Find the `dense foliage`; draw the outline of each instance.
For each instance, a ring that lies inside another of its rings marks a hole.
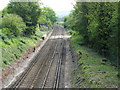
[[[118,2],[93,2],[95,3],[89,2],[90,3],[85,2],[79,3],[81,2],[77,3],[76,4],[74,8],[76,9],[74,10],[73,10],[69,17],[65,17],[65,22],[64,26],[71,29],[79,32],[79,35],[82,35],[85,42],[85,44],[89,45],[91,47],[95,48],[95,50],[99,52],[101,54],[105,56],[111,57],[115,57],[118,56],[118,51],[119,47],[118,42],[118,28],[119,24],[118,19]]]
[[[15,36],[19,36],[19,35],[23,33],[21,32],[24,32],[26,28],[26,26],[21,17],[17,15],[13,14],[8,14],[4,16],[2,20],[2,29],[3,27],[2,32],[3,33],[9,37]]]
[[[55,13],[51,8],[45,7],[44,7],[41,12],[42,12],[42,15],[39,17],[38,22],[38,23],[41,28],[41,25],[45,25],[49,28],[53,26],[52,25],[57,21],[57,18]]]
[[[22,17],[24,22],[26,23],[27,28],[25,32],[23,33],[26,35],[31,35],[35,34],[35,30],[38,25],[36,24],[47,24],[46,26],[48,25],[49,27],[52,26],[53,22],[54,24],[56,20],[56,15],[54,11],[51,9],[46,7],[42,8],[40,8],[40,4],[36,2],[23,2],[25,3],[17,2],[10,2],[8,5],[7,10],[6,7],[3,11],[3,16],[5,12],[10,13],[16,14]]]
[[[44,7],[42,11],[43,11],[43,15],[45,15],[48,21],[49,20],[50,20],[52,24],[56,22],[57,21],[56,17],[57,18],[55,13],[51,8],[45,7]]]
[[[25,3],[17,2],[10,2],[8,6],[7,11],[9,13],[13,13],[18,15],[22,17],[27,26],[27,28],[25,32],[25,34],[30,35],[35,33],[35,28],[37,25],[38,17],[40,16],[41,10],[39,7],[39,4],[35,2],[36,3],[28,2],[23,2]]]
[[[2,11],[0,11],[0,30],[2,27]]]
[[[3,67],[9,64],[16,59],[18,59],[24,52],[33,47],[34,47],[37,42],[41,37],[42,35],[48,33],[48,29],[49,31],[50,29],[55,22],[56,20],[56,16],[55,12],[51,9],[46,7],[42,8],[41,8],[39,3],[37,2],[12,2],[12,0],[11,0],[8,5],[9,6],[5,7],[1,12],[0,10],[0,37],[2,40],[2,42],[0,42],[0,46],[2,47],[2,60],[0,63],[1,65],[2,63]]]
[[[28,35],[34,35],[36,31],[36,30],[40,30],[41,27],[41,30],[43,26],[45,26],[49,28],[52,27],[53,23],[55,23],[57,17],[56,16],[55,12],[51,9],[47,7],[41,8],[39,3],[37,2],[23,2],[25,3],[19,2],[13,2],[11,1],[8,5],[8,6],[3,9],[1,15],[2,13],[2,18],[4,17],[3,23],[7,25],[5,26],[3,25],[2,29],[3,28],[5,28],[5,29],[2,30],[6,31],[6,30],[9,31],[7,32],[5,33],[9,33],[9,32],[10,31],[10,32],[19,31],[18,29],[17,31],[18,27],[22,24],[18,25],[20,24],[16,24],[19,22],[19,23],[23,23],[24,22],[26,26],[26,28],[27,29],[23,30],[23,35],[27,36]],[[6,15],[9,14],[14,14],[19,16],[24,20],[20,22],[18,19],[17,18],[17,17],[12,16],[7,18],[10,19],[11,19],[10,21],[6,19],[7,17]],[[13,20],[12,23],[13,23],[19,26],[13,27],[13,25],[12,27],[10,23],[10,25],[8,25],[15,29],[11,30],[13,31],[8,30],[8,26],[7,26],[11,21],[13,17],[14,22]],[[16,36],[20,34],[19,32],[17,33],[15,32]],[[15,19],[15,17],[16,18],[16,22]],[[6,27],[7,27],[7,29],[6,29]],[[23,27],[24,29],[24,26]],[[18,22],[17,21],[18,20]]]

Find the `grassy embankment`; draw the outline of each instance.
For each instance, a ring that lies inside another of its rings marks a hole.
[[[73,78],[72,86],[74,87],[87,88],[117,88],[118,86],[118,82],[120,85],[120,81],[118,81],[118,76],[119,78],[118,71],[118,67],[112,66],[108,59],[107,59],[103,57],[97,53],[95,52],[91,49],[87,47],[83,44],[83,41],[81,36],[73,36],[70,40],[71,47],[76,55],[77,55],[79,59],[78,59],[76,68],[75,69],[72,74]]]
[[[0,42],[0,45],[2,49],[2,60],[0,60],[0,65],[2,65],[2,67],[5,67],[15,60],[19,58],[24,52],[33,47],[36,46],[37,42],[42,36],[44,34],[49,32],[47,31],[38,31],[37,30],[36,35],[27,37],[23,37],[22,35],[22,37],[18,37],[10,39],[6,38],[4,42]]]

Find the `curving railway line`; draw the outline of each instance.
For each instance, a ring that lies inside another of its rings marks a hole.
[[[41,90],[43,90],[45,88],[53,88],[55,89],[60,88],[64,88],[64,81],[63,83],[64,77],[64,70],[65,54],[65,45],[66,43],[64,39],[65,32],[64,28],[58,25],[55,25],[54,28],[53,32],[51,36],[45,44],[40,51],[35,57],[33,61],[31,62],[29,66],[23,74],[22,74],[18,80],[10,85],[9,88],[31,88],[29,89],[36,88],[41,88]]]

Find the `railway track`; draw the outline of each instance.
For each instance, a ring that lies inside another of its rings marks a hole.
[[[55,54],[58,54],[58,58],[56,67],[55,68],[55,73],[53,81],[54,79],[53,84],[54,85],[50,85],[52,86],[50,87],[55,89],[59,88],[60,77],[61,71],[61,66],[62,62],[61,64],[62,60],[63,55],[62,57],[62,55],[63,51],[62,53],[63,50],[64,42],[60,37],[59,41],[58,46],[59,44],[58,49],[57,47],[55,53],[54,51],[54,56],[53,56],[49,67],[45,77],[44,82],[43,80],[42,90],[45,88],[49,88],[47,87],[47,83],[46,83],[48,79],[49,75],[52,65],[52,63],[53,63],[55,59],[54,60]]]
[[[56,89],[60,87],[61,78],[60,80],[62,69],[62,64],[64,49],[63,51],[64,47],[65,41],[63,38],[65,32],[64,31],[60,26],[55,26],[53,31],[52,36],[54,36],[54,38],[52,39],[48,39],[48,40],[45,45],[44,45],[40,51],[35,57],[33,61],[31,62],[29,66],[16,82],[10,85],[9,88],[31,88],[29,89],[36,88],[41,88],[41,90],[43,90],[45,88],[52,88]],[[59,38],[55,38],[58,36],[60,36]]]

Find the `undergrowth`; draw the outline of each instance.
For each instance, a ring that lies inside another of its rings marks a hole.
[[[84,43],[81,36],[73,36],[70,40],[71,47],[74,51],[75,54],[78,55],[79,60],[77,62],[77,66],[76,66],[77,68],[72,72],[73,80],[72,84],[75,89],[77,87],[82,88],[118,88],[118,86],[120,83],[119,78],[118,67],[112,65],[108,59],[107,59],[95,52],[91,49],[85,46],[84,47]]]
[[[23,53],[27,50],[35,46],[36,46],[37,41],[41,38],[42,35],[48,32],[49,31],[37,31],[35,35],[26,37],[21,36],[23,37],[19,37],[8,39],[10,38],[5,38],[5,40],[0,43],[0,45],[2,48],[2,60],[0,60],[0,64],[1,66],[0,67],[5,67],[15,60],[15,59],[19,59],[17,58],[21,57],[22,53]]]

